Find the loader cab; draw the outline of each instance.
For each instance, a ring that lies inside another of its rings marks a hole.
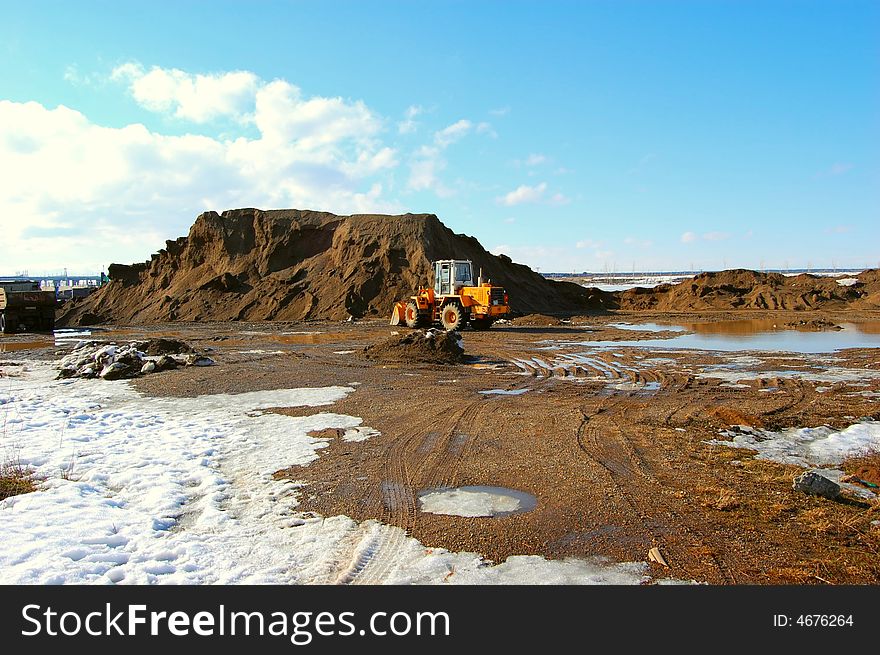
[[[474,286],[472,264],[471,260],[441,260],[434,263],[434,290],[436,295],[451,295],[458,294],[461,288],[467,286]]]

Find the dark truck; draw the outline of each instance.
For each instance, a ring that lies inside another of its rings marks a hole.
[[[0,332],[6,334],[13,333],[23,328],[32,331],[54,331],[56,299],[54,291],[42,291],[38,281],[28,280],[6,280],[0,279]]]

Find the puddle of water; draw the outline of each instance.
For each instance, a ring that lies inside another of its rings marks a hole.
[[[12,352],[47,347],[53,345],[51,341],[43,340],[33,340],[35,341],[13,342],[6,342],[0,341],[0,353],[7,352]]]
[[[314,332],[309,332],[307,333],[295,333],[271,335],[272,340],[287,344],[321,344],[334,343],[342,341],[348,341],[357,340],[364,337],[354,334]]]
[[[668,324],[662,324],[651,322],[634,324],[628,323],[609,323],[607,326],[623,330],[658,332],[666,331],[681,332],[685,330],[686,328],[680,325]]]
[[[773,324],[780,325],[772,320],[756,319],[697,324],[685,324],[681,326],[694,331],[667,339],[658,339],[610,341],[558,342],[556,344],[612,348],[632,347],[705,350],[712,351],[780,351],[800,353],[823,353],[848,348],[880,348],[880,331],[874,331],[880,322],[841,324],[842,330],[814,331],[799,329],[774,329]]]
[[[518,490],[500,487],[482,486],[464,486],[455,488],[441,488],[424,490],[418,494],[421,510],[428,513],[467,517],[499,517],[533,510],[538,504],[535,496]]]
[[[489,390],[479,391],[480,394],[487,395],[520,395],[526,393],[530,389],[516,389],[512,390],[496,389]]]

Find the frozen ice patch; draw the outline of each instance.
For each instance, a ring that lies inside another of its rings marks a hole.
[[[366,440],[373,437],[381,436],[381,433],[376,429],[364,426],[359,426],[357,427],[349,428],[344,432],[342,437],[343,441],[352,442],[358,442]]]
[[[429,490],[423,492],[418,496],[422,512],[465,517],[497,517],[534,509],[538,500],[530,494],[516,490],[497,487],[475,486],[466,486],[457,488]]]
[[[478,393],[485,395],[520,395],[526,393],[530,389],[514,389],[510,390],[500,389],[493,389],[480,391]]]
[[[733,430],[725,430],[720,433],[731,440],[711,440],[706,443],[749,449],[757,451],[756,458],[805,467],[826,466],[836,466],[849,457],[861,454],[871,449],[880,449],[880,422],[870,421],[857,423],[839,431],[826,426],[798,428],[792,428],[776,432],[740,426]]]

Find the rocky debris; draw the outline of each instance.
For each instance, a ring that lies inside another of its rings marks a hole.
[[[147,341],[143,351],[148,355],[186,354],[194,352],[194,348],[182,340],[167,338],[158,338]]]
[[[602,298],[590,300],[592,291],[574,283],[552,281],[503,255],[492,255],[473,237],[453,233],[433,214],[339,216],[316,211],[239,209],[222,213],[206,212],[196,219],[187,236],[170,242],[148,262],[131,265],[114,264],[108,269],[111,282],[84,299],[67,307],[57,323],[73,325],[86,321],[137,324],[168,321],[291,320],[325,319],[343,321],[367,316],[389,317],[394,302],[411,296],[419,286],[428,285],[432,272],[431,262],[440,259],[470,259],[476,275],[507,288],[514,311],[533,312],[602,309]]]
[[[366,347],[363,351],[365,357],[374,361],[408,363],[453,364],[460,363],[464,357],[463,341],[457,332],[447,332],[435,329],[416,330],[402,334],[393,335],[386,341]]]
[[[214,360],[204,355],[194,352],[193,348],[184,342],[173,340],[155,339],[147,342],[133,342],[123,345],[81,341],[75,347],[72,352],[61,359],[58,365],[59,371],[57,379],[72,378],[76,377],[90,379],[99,377],[106,380],[128,379],[144,375],[173,369],[179,366],[207,366],[215,364]],[[156,343],[162,341],[175,342],[172,349],[180,350],[182,354],[150,354],[150,347],[157,351]]]
[[[820,496],[831,500],[835,500],[840,496],[841,488],[839,484],[813,471],[808,471],[796,477],[793,483],[793,489],[810,495]]]

